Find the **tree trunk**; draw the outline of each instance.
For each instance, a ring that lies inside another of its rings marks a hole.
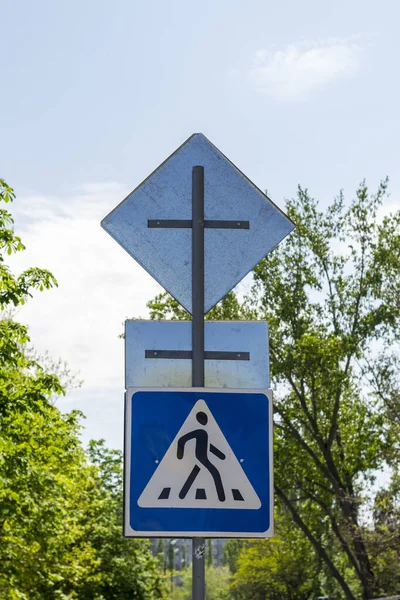
[[[360,573],[359,578],[363,588],[363,600],[369,600],[374,598],[374,587],[375,579],[363,538],[362,537],[358,523],[357,508],[354,502],[348,496],[344,496],[338,499],[348,528],[348,534],[352,540],[354,549],[354,554],[359,565]]]

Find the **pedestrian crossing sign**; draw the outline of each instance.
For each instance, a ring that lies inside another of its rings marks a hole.
[[[125,489],[124,534],[128,537],[241,537],[245,538],[270,537],[273,533],[272,428],[272,396],[270,390],[234,390],[205,388],[153,389],[128,389],[126,396],[125,429]]]

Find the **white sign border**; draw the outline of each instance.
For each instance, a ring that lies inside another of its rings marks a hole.
[[[198,537],[211,538],[264,539],[274,536],[274,488],[273,455],[273,394],[272,389],[240,389],[192,387],[167,388],[163,387],[139,387],[127,388],[125,395],[124,442],[124,488],[123,493],[124,501],[123,524],[123,535],[127,538],[133,537],[144,538],[189,538]],[[244,532],[172,531],[137,531],[131,528],[130,524],[130,460],[131,422],[131,399],[134,394],[141,391],[174,392],[207,392],[218,393],[263,394],[269,399],[269,462],[270,484],[270,528],[264,532]]]

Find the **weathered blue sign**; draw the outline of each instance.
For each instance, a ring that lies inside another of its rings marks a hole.
[[[268,537],[272,535],[272,485],[272,400],[270,392],[255,390],[184,389],[128,390],[126,396],[125,453],[125,515],[124,532],[126,536],[151,536],[190,537],[199,535],[210,537]]]
[[[192,345],[191,321],[151,321],[129,320],[125,324],[125,387],[191,387],[192,367],[191,353]],[[224,388],[269,388],[268,326],[266,322],[256,321],[229,321],[221,322],[205,321],[205,387]]]
[[[223,297],[264,257],[293,229],[294,225],[288,217],[202,134],[194,134],[102,221],[102,227],[176,299],[187,311],[192,312],[192,167],[201,164],[204,168],[204,225],[205,229],[204,252],[204,311],[207,312]]]

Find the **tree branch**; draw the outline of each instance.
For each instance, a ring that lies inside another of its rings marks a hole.
[[[294,521],[311,543],[319,556],[321,556],[333,575],[339,584],[348,600],[356,600],[356,598],[351,591],[346,582],[333,563],[320,542],[316,539],[302,519],[290,501],[281,489],[275,483],[275,491],[288,509],[292,516]]]

